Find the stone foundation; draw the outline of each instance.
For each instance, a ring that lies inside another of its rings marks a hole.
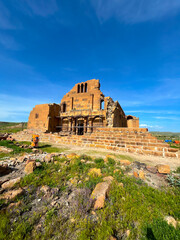
[[[169,144],[165,143],[161,140],[159,140],[155,137],[150,134],[146,128],[96,128],[97,130],[90,134],[86,134],[81,136],[75,135],[63,136],[59,136],[56,132],[55,134],[49,133],[38,132],[37,130],[32,130],[28,129],[13,135],[14,138],[19,141],[31,141],[32,135],[36,133],[40,135],[40,141],[43,142],[68,145],[75,145],[85,147],[91,147],[98,148],[107,149],[115,151],[120,151],[140,154],[147,155],[159,156],[164,157],[169,157],[180,158],[180,152],[178,149],[170,148]]]

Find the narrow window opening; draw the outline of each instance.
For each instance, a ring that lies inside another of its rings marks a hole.
[[[101,100],[100,109],[104,110],[104,100]]]
[[[37,112],[35,115],[36,120],[39,116],[39,114]]]
[[[85,92],[87,92],[87,83],[85,83]]]
[[[80,85],[78,83],[77,92],[78,93],[80,93]]]
[[[66,103],[63,103],[63,112],[66,112]]]
[[[81,84],[81,93],[85,92],[84,91],[84,86],[85,85]]]

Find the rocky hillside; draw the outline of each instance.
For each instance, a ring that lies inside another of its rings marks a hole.
[[[29,143],[8,141],[1,140],[0,146],[0,239],[65,239],[82,240],[89,239],[98,240],[133,239],[154,239],[158,240],[167,239],[180,239],[180,228],[179,224],[180,216],[180,196],[179,191],[180,181],[179,176],[180,168],[173,172],[168,165],[154,165],[149,166],[145,164],[134,160],[125,156],[118,158],[113,154],[106,155],[104,158],[94,156],[94,157],[72,153],[68,153],[67,149],[57,148],[42,143],[38,149],[32,149],[29,145]]]

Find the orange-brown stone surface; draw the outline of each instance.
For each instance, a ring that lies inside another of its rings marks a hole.
[[[118,102],[114,102],[111,97],[105,97],[103,93],[100,90],[100,85],[99,80],[93,79],[85,82],[77,83],[62,99],[60,104],[46,104],[36,105],[31,112],[29,116],[28,125],[28,129],[37,129],[43,132],[70,132],[75,134],[82,135],[85,133],[91,133],[95,128],[100,126],[105,127],[105,126],[112,127],[139,127],[139,118],[132,116],[126,116],[123,110]]]

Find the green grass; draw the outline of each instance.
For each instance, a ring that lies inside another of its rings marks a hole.
[[[15,133],[27,128],[27,123],[23,123],[9,122],[0,122],[0,133]]]
[[[27,149],[21,148],[20,147],[15,145],[15,142],[4,140],[2,141],[0,141],[0,146],[2,146],[12,149],[13,151],[9,153],[0,153],[0,159],[6,157],[13,157],[17,155],[25,152],[29,153],[33,151],[31,149]]]
[[[180,238],[180,227],[176,229],[164,222],[163,218],[168,215],[173,216],[176,220],[180,220],[180,190],[176,187],[169,187],[161,189],[155,189],[148,186],[142,181],[124,175],[123,171],[113,173],[119,167],[113,159],[109,158],[106,164],[102,158],[96,158],[93,163],[85,163],[92,160],[89,156],[81,155],[80,157],[70,161],[66,158],[55,157],[56,163],[42,163],[42,167],[37,169],[32,173],[25,176],[17,186],[26,188],[27,193],[21,199],[24,203],[24,207],[18,209],[18,213],[9,214],[0,212],[0,239],[45,239],[65,239],[92,240],[109,240],[110,235],[122,240],[123,235],[129,228],[130,232],[130,240],[142,239],[146,240],[150,239],[161,240],[175,240]],[[47,210],[44,216],[43,228],[44,232],[38,232],[36,227],[42,216],[41,212],[31,213],[31,203],[36,195],[37,188],[44,185],[58,188],[61,194],[69,190],[69,183],[71,179],[77,179],[76,187],[80,188],[93,190],[97,183],[102,182],[104,176],[111,176],[115,177],[103,209],[97,210],[95,216],[91,214],[91,210],[85,209],[84,204],[88,202],[83,194],[79,200],[77,209],[68,217],[63,215],[62,211],[48,205]],[[99,177],[93,176],[88,176],[89,169],[93,167],[100,168],[103,175]],[[23,216],[23,213],[26,213],[26,220]],[[124,187],[121,186],[117,183],[123,183]],[[81,162],[82,158],[86,162]],[[74,218],[73,222],[69,219]],[[16,221],[12,221],[15,217]],[[11,229],[9,226],[11,221]]]
[[[67,146],[65,149],[65,147],[61,148],[57,147],[52,147],[52,145],[45,143],[41,143],[40,141],[38,149],[40,149],[44,152],[50,153],[57,152],[62,152],[66,150],[68,150]]]
[[[162,140],[163,140],[163,141],[167,139],[168,140],[173,140],[171,141],[180,140],[180,133],[166,132],[151,132],[152,134],[153,135],[157,137],[157,139]],[[180,144],[171,143],[167,143],[171,146],[170,147],[179,149],[180,151]]]

